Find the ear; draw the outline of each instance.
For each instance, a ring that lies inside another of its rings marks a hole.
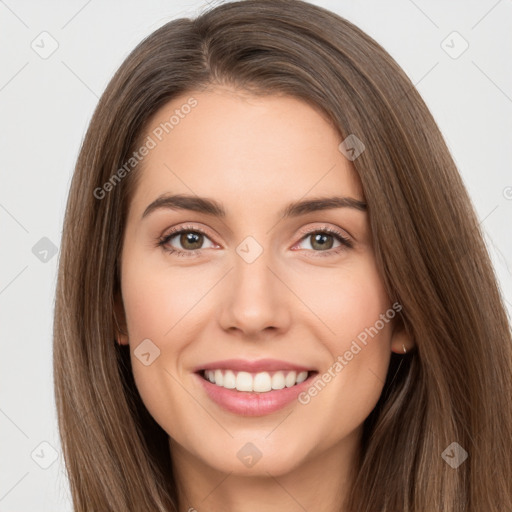
[[[415,346],[414,340],[412,338],[407,332],[404,326],[402,319],[398,317],[395,322],[393,326],[393,330],[391,340],[391,351],[397,354],[402,355],[411,351]]]
[[[121,293],[119,292],[115,294],[114,305],[114,322],[115,336],[116,342],[120,345],[129,345],[127,329],[126,320],[122,298]]]

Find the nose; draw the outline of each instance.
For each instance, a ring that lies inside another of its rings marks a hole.
[[[269,257],[269,251],[265,251],[254,261],[250,263],[236,253],[234,259],[234,266],[225,279],[220,300],[219,323],[225,331],[236,331],[243,334],[245,338],[259,338],[267,336],[270,332],[281,333],[287,330],[290,324],[291,308],[290,300],[294,296],[285,285],[286,279],[280,273],[274,260]]]

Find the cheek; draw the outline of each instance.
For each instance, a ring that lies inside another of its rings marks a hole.
[[[197,317],[206,318],[203,308],[207,302],[202,300],[215,283],[216,276],[198,271],[197,267],[183,268],[177,270],[171,269],[164,258],[155,258],[151,259],[151,255],[145,257],[133,251],[130,259],[125,261],[122,271],[122,293],[128,331],[132,369],[137,389],[148,411],[158,424],[170,435],[184,435],[180,422],[170,421],[177,413],[182,418],[190,416],[194,417],[201,414],[186,388],[179,382],[183,381],[182,356],[198,328]],[[149,351],[150,364],[145,365],[138,355]],[[146,347],[143,352],[137,347]],[[158,354],[153,361],[153,353]]]
[[[172,331],[181,319],[194,305],[198,303],[205,291],[197,284],[203,281],[196,275],[186,272],[172,270],[160,261],[155,265],[151,264],[151,260],[142,262],[138,259],[134,258],[132,262],[127,262],[123,269],[122,286],[123,300],[129,332],[133,342],[147,338],[154,338],[160,342],[172,336]]]
[[[391,304],[373,260],[361,258],[357,264],[350,267],[340,267],[339,271],[330,273],[321,279],[316,279],[314,287],[303,288],[302,293],[307,295],[309,304],[314,304],[321,320],[321,330],[318,334],[329,354],[320,373],[318,385],[310,388],[311,394],[310,398],[311,416],[321,418],[338,427],[333,429],[333,435],[345,434],[362,423],[374,407],[380,397],[389,365],[391,342],[391,323],[395,313],[391,308]],[[308,402],[308,396],[304,396],[304,403]],[[340,414],[344,415],[344,420],[340,421]]]
[[[390,302],[379,274],[373,261],[369,259],[355,271],[345,276],[344,282],[340,284],[340,291],[334,295],[330,309],[330,320],[335,326],[336,335],[334,339],[332,348],[336,355],[342,355],[347,362],[345,370],[352,375],[353,382],[359,382],[364,387],[363,376],[372,381],[384,379],[389,361],[390,347],[391,319],[387,313],[391,306]]]
[[[293,284],[297,294],[309,308],[310,312],[319,320],[318,325],[325,331],[321,338],[328,344],[331,352],[336,349],[337,354],[344,352],[352,340],[376,323],[380,318],[390,308],[390,302],[373,258],[371,254],[357,256],[346,262],[340,263],[339,268],[327,268],[308,273],[297,274]]]
[[[122,293],[129,338],[130,354],[134,379],[140,395],[149,412],[161,426],[165,416],[162,406],[161,396],[167,396],[166,406],[171,410],[177,406],[173,401],[181,396],[179,386],[174,390],[175,382],[171,375],[176,375],[174,362],[180,350],[180,338],[173,335],[173,329],[185,312],[182,294],[176,293],[179,283],[171,282],[172,277],[170,273],[157,272],[152,266],[147,264],[139,257],[125,263],[122,274]]]

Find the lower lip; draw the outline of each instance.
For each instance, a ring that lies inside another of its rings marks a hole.
[[[244,392],[215,385],[197,373],[195,374],[200,381],[210,399],[226,410],[242,416],[263,416],[278,411],[297,399],[298,395],[310,386],[317,372],[312,372],[306,380],[289,388],[260,393],[256,392]]]

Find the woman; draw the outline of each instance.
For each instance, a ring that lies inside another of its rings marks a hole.
[[[512,341],[505,311],[471,203],[435,121],[406,75],[378,44],[351,23],[326,10],[297,0],[250,0],[221,5],[194,19],[173,20],[146,38],[125,60],[102,96],[82,146],[71,187],[64,226],[55,313],[55,387],[62,443],[76,510],[203,510],[428,511],[471,512],[512,510]]]

